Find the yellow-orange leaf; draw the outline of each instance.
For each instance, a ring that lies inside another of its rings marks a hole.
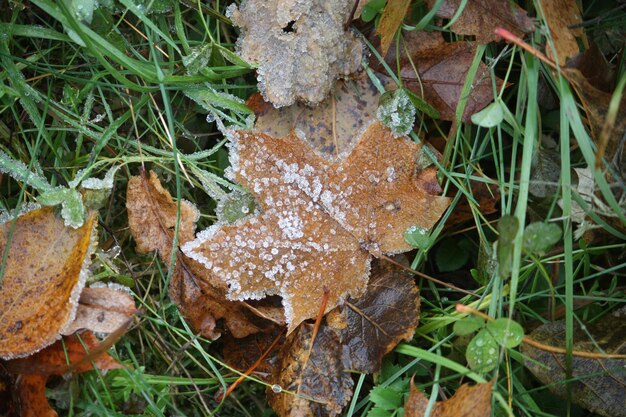
[[[57,216],[52,208],[44,208],[25,213],[14,222],[10,221],[0,226],[0,253],[4,254],[8,246],[8,252],[0,294],[0,358],[8,359],[25,356],[41,349],[57,340],[61,331],[74,319],[79,296],[83,288],[86,275],[84,271],[89,263],[90,247],[92,243],[92,234],[97,217],[95,213],[90,214],[82,227],[78,229],[65,227],[63,219]]]
[[[388,0],[383,12],[378,26],[377,31],[381,36],[381,51],[383,56],[385,56],[393,40],[395,34],[402,22],[409,9],[409,6],[412,0]]]

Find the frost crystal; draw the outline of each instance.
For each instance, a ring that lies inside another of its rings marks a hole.
[[[230,7],[228,11],[234,23],[243,29],[237,44],[239,54],[246,60],[258,66],[259,88],[265,99],[278,107],[291,105],[297,100],[312,104],[320,103],[328,94],[335,80],[355,72],[359,68],[363,52],[363,45],[351,32],[344,31],[344,26],[351,14],[354,2],[350,0],[246,0],[238,9]]]
[[[407,94],[403,89],[386,92],[381,98],[379,107],[377,113],[377,117],[382,123],[388,127],[398,136],[408,135],[411,131],[415,120],[416,110]]]

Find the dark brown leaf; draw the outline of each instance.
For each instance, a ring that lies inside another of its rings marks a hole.
[[[462,384],[452,397],[447,400],[436,402],[430,414],[431,417],[487,417],[491,416],[491,400],[493,380],[487,383],[471,386],[468,384]],[[404,417],[421,417],[425,415],[429,400],[411,381],[411,387],[409,397],[404,408],[405,412]]]
[[[303,323],[293,332],[289,335],[278,356],[278,362],[272,379],[274,384],[289,392],[276,393],[270,389],[268,391],[269,403],[280,417],[333,417],[338,415],[351,398],[353,383],[351,376],[345,371],[342,361],[342,352],[338,336],[334,330],[327,326],[320,327],[309,357],[313,325]]]
[[[336,323],[346,323],[338,331],[342,345],[348,349],[349,354],[345,366],[350,369],[366,373],[372,373],[379,370],[384,356],[388,353],[402,340],[408,341],[412,338],[419,320],[420,302],[419,291],[411,275],[392,263],[384,261],[376,261],[372,268],[371,277],[365,294],[357,300],[350,300],[345,307],[338,318],[331,318]]]
[[[533,20],[528,17],[525,11],[512,1],[504,0],[472,0],[467,2],[460,16],[451,26],[451,30],[457,34],[475,36],[478,43],[483,44],[499,40],[493,31],[498,27],[505,28],[520,38],[534,30]],[[447,19],[453,19],[460,5],[463,0],[445,0],[437,11],[436,16]],[[437,0],[427,0],[428,7],[432,8]]]
[[[282,327],[277,326],[270,328],[270,331],[259,332],[241,339],[237,339],[228,333],[222,337],[223,343],[223,351],[224,361],[230,366],[242,372],[244,372],[251,368],[264,353],[270,348],[272,344],[282,331]],[[255,368],[254,372],[260,377],[267,380],[273,372],[276,366],[278,358],[278,349],[274,350]],[[281,347],[284,342],[279,342]]]
[[[440,113],[441,120],[455,120],[455,114],[465,80],[477,48],[477,44],[470,42],[460,42],[446,43],[440,33],[416,32],[407,32],[401,40],[400,73],[404,86],[423,99]],[[462,122],[469,122],[471,115],[481,110],[494,99],[494,95],[490,72],[487,66],[480,62],[466,105],[462,118]],[[394,68],[396,64],[395,47],[392,47],[385,60]],[[496,85],[498,89],[502,86],[502,80],[496,78]],[[380,70],[380,66],[373,66]]]
[[[593,359],[574,356],[572,360],[572,378],[569,385],[573,402],[595,413],[608,417],[623,416],[626,409],[626,359]],[[595,324],[587,325],[585,332],[576,324],[574,335],[573,351],[599,352],[597,346],[606,354],[626,354],[626,309],[623,308],[617,312],[602,319]],[[522,344],[523,352],[531,358],[525,362],[526,367],[544,384],[554,393],[564,398],[567,396],[565,355],[543,351],[527,344]],[[544,324],[533,331],[529,336],[536,341],[552,346],[565,347],[565,321],[560,321]]]

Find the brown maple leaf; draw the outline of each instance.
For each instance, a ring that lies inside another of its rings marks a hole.
[[[274,294],[281,295],[290,332],[303,320],[317,316],[324,288],[329,289],[328,312],[349,296],[358,297],[365,291],[371,255],[392,254],[412,249],[403,239],[403,232],[412,225],[431,228],[449,204],[449,199],[433,195],[439,185],[424,189],[417,186],[423,173],[415,165],[422,146],[401,138],[396,138],[380,124],[374,123],[363,134],[344,161],[333,164],[323,159],[293,134],[283,139],[251,132],[235,132],[232,136],[230,177],[249,189],[256,196],[263,213],[231,225],[215,225],[200,233],[197,239],[183,246],[183,253],[199,261],[229,285],[229,296],[234,299],[259,298]]]
[[[478,384],[471,386],[464,384],[458,389],[452,397],[447,400],[436,402],[430,413],[431,417],[489,417],[491,414],[491,400],[493,380],[487,383]],[[405,411],[405,417],[423,417],[428,408],[429,400],[411,381],[411,386],[408,400],[404,407]]]
[[[8,244],[8,249],[0,295],[0,358],[9,359],[26,356],[51,344],[60,337],[60,333],[72,322],[75,316],[79,297],[84,285],[93,244],[92,236],[97,219],[96,213],[92,211],[81,228],[76,229],[65,227],[63,219],[57,216],[52,208],[43,208],[31,211],[18,217],[15,222],[10,221],[0,226],[0,253],[5,253]]]
[[[534,24],[532,19],[527,16],[526,11],[510,0],[473,0],[467,2],[461,14],[451,26],[451,30],[458,34],[475,36],[478,43],[484,44],[501,39],[493,31],[498,27],[503,27],[519,37],[534,30]],[[462,0],[444,0],[435,15],[447,19],[452,19],[456,14]],[[427,0],[427,5],[432,9],[437,0]]]
[[[224,319],[229,330],[235,337],[243,337],[259,331],[259,326],[254,323],[254,317],[245,303],[229,301],[225,299],[226,290],[224,284],[218,280],[203,266],[184,255],[177,248],[175,268],[169,288],[170,297],[179,307],[194,329],[209,339],[216,339],[220,334],[217,325],[217,320]],[[168,191],[164,189],[155,173],[151,171],[149,179],[144,175],[133,177],[129,181],[127,193],[127,206],[130,229],[137,244],[136,250],[140,253],[157,251],[164,262],[169,265],[175,227],[177,206]],[[191,203],[182,200],[178,241],[182,244],[193,239],[198,211]]]

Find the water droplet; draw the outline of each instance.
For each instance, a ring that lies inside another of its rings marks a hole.
[[[276,384],[275,384],[271,386],[271,390],[275,393],[278,394],[282,392],[282,387],[280,385]]]

